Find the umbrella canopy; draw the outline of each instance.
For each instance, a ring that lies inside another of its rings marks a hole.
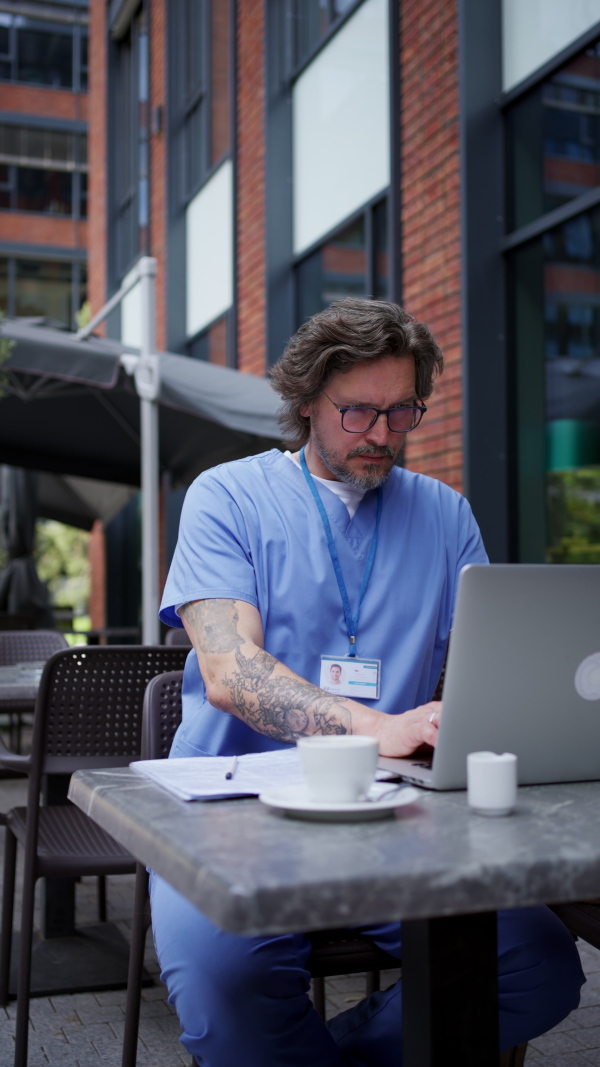
[[[122,359],[124,353],[138,354],[118,342],[92,337],[79,342],[72,333],[48,325],[44,319],[5,320],[0,333],[15,342],[3,369],[6,382],[0,405],[0,463],[134,486],[140,485],[140,400]],[[198,473],[221,462],[258,452],[280,443],[276,417],[278,398],[266,379],[165,352],[159,355],[160,389],[158,394],[161,468],[172,472],[174,484],[187,485]]]
[[[38,628],[53,628],[54,622],[46,588],[40,580],[36,570],[33,555],[37,506],[35,476],[31,471],[17,470],[4,466],[0,468],[0,539],[8,557],[8,564],[0,573],[0,611],[16,614],[28,614],[34,617]]]

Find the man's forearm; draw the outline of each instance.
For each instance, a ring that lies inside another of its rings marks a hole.
[[[199,655],[210,701],[216,707],[234,714],[257,731],[281,742],[294,743],[298,738],[317,734],[369,733],[370,720],[379,714],[352,700],[330,694],[301,678],[239,631],[239,617],[234,601],[201,601],[186,605],[181,612]]]

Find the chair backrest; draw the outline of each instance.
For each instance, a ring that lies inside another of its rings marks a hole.
[[[172,671],[153,678],[146,688],[143,707],[142,744],[142,759],[159,759],[168,757],[174,736],[182,718],[182,693],[183,671]]]
[[[125,766],[141,754],[142,707],[146,686],[153,677],[164,672],[184,668],[186,649],[161,646],[85,646],[59,651],[46,662],[35,707],[31,752],[30,797],[38,790],[42,774],[69,774],[80,768]]]
[[[186,646],[189,650],[192,646],[189,636],[184,628],[174,628],[167,630],[165,637],[165,646]]]
[[[65,637],[60,632],[51,630],[16,630],[0,632],[0,666],[10,666],[18,663],[44,661],[56,652],[68,647]]]

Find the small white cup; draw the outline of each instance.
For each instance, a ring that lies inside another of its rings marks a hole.
[[[364,799],[373,781],[378,759],[378,741],[373,737],[349,735],[320,735],[298,740],[297,745],[303,768],[309,797],[313,801],[327,803],[349,803]]]
[[[492,752],[483,751],[470,753],[467,757],[467,781],[468,805],[478,814],[490,816],[503,816],[511,813],[516,806],[517,790],[517,755],[510,753],[497,754]]]

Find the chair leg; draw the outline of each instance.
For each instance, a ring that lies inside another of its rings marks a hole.
[[[17,991],[17,1007],[15,1041],[15,1056],[14,1067],[27,1067],[29,1009],[32,957],[32,950],[34,911],[34,898],[36,879],[32,868],[26,862],[24,876],[22,903],[22,913],[19,955],[19,965]]]
[[[366,981],[366,996],[370,996],[371,994],[380,990],[380,971],[378,970],[367,972]]]
[[[137,864],[131,940],[129,962],[124,1034],[122,1056],[122,1067],[135,1067],[137,1054],[143,964],[146,936],[150,919],[148,887],[149,877],[147,870],[143,865]]]
[[[527,1048],[527,1041],[521,1045],[515,1046],[508,1050],[500,1056],[499,1063],[499,1067],[524,1067]]]
[[[312,982],[314,1007],[323,1021],[326,1021],[326,1009],[325,986],[325,979],[322,977],[313,977]]]
[[[107,918],[106,893],[106,878],[103,874],[97,877],[98,922],[106,922]]]
[[[17,840],[8,826],[6,828],[3,891],[2,922],[0,940],[0,1006],[5,1007],[8,1002],[8,994],[12,945],[16,859]]]

